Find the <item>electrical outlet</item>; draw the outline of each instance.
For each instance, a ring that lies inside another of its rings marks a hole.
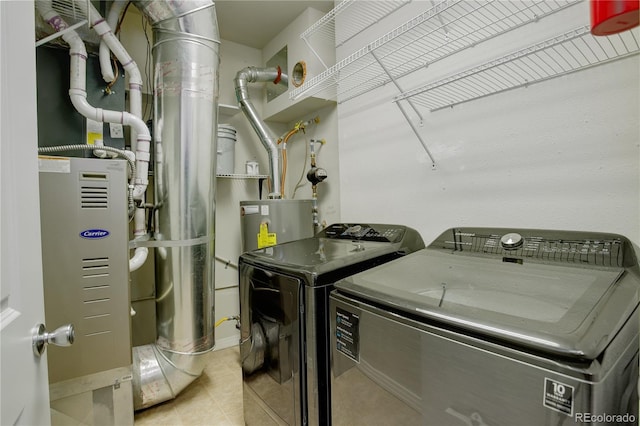
[[[110,133],[111,138],[115,139],[124,138],[124,134],[123,125],[119,123],[109,123]]]

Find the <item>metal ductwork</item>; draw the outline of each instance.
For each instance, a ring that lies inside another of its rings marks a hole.
[[[219,58],[219,35],[214,3],[210,0],[170,1],[137,0],[133,2],[153,25],[154,89],[154,137],[156,160],[155,178],[156,222],[156,275],[157,339],[155,344],[135,347],[133,352],[134,366],[134,409],[145,408],[173,398],[203,372],[203,355],[214,348],[214,208]]]
[[[287,75],[282,73],[280,67],[270,68],[264,68],[248,67],[239,71],[236,76],[235,81],[236,96],[242,110],[260,139],[268,154],[270,167],[269,174],[271,182],[271,191],[267,197],[277,199],[282,197],[280,190],[280,171],[279,156],[277,146],[277,139],[260,118],[254,106],[250,100],[248,90],[248,83],[257,82],[272,82],[276,84],[281,84],[288,85],[288,79]]]

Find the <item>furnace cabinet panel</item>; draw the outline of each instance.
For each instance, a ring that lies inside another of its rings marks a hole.
[[[43,147],[87,143],[87,130],[91,133],[100,133],[92,127],[87,128],[87,119],[75,110],[69,97],[70,67],[69,50],[48,45],[36,48],[38,133],[38,146]],[[107,94],[105,90],[107,83],[102,80],[98,57],[89,54],[87,61],[86,83],[87,97],[89,104],[95,107],[107,110],[124,111],[125,107],[125,84],[124,71],[120,69],[118,78],[111,88],[111,94]],[[125,149],[125,137],[111,137],[109,122],[96,125],[102,129],[102,137],[105,145],[120,149]],[[64,151],[61,155],[80,157],[92,157],[91,151]]]
[[[73,324],[75,328],[75,342],[69,347],[48,346],[49,382],[53,384],[123,367],[130,369],[132,365],[128,260],[128,237],[126,161],[56,157],[40,159],[40,191],[43,269],[46,324],[51,331],[62,324]]]

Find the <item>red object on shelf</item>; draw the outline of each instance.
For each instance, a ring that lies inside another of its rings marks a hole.
[[[640,21],[640,0],[591,0],[591,33],[596,36],[603,36],[615,34],[632,28],[639,25]]]

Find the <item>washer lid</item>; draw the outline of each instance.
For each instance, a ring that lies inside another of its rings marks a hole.
[[[598,355],[638,303],[638,284],[622,286],[618,281],[624,273],[624,268],[585,268],[535,263],[514,264],[492,259],[458,255],[425,249],[376,268],[355,275],[337,283],[336,287],[341,291],[424,318],[448,324],[480,334],[496,337],[510,342],[561,355],[592,359]]]

